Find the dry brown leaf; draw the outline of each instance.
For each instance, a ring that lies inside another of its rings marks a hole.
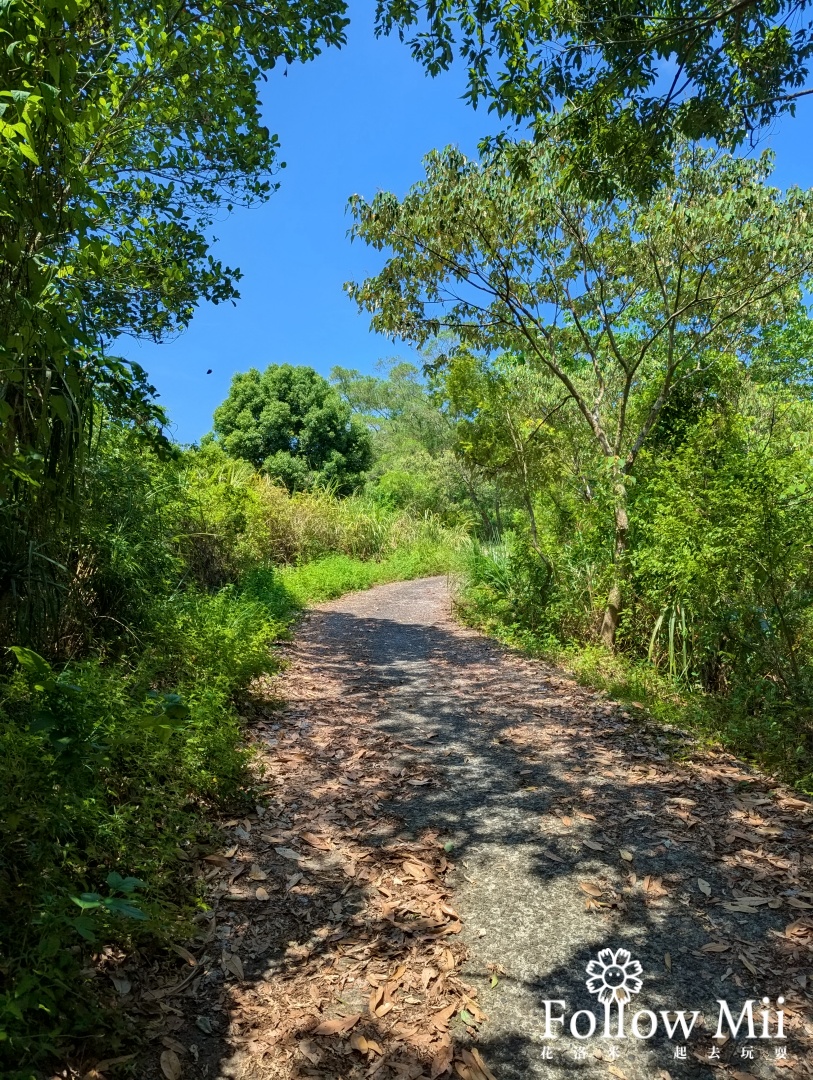
[[[618,1080],[627,1080],[626,1074],[620,1069],[613,1065],[609,1065],[608,1068],[609,1073],[618,1078]]]
[[[370,1049],[368,1041],[364,1036],[353,1032],[350,1039],[350,1047],[365,1055]]]
[[[672,968],[672,961],[670,953],[664,953],[664,963],[667,970],[671,972]]]
[[[214,865],[227,868],[232,865],[232,860],[222,855],[212,854],[204,857],[204,861]]]
[[[432,1060],[430,1068],[430,1076],[435,1080],[449,1069],[451,1065],[453,1055],[453,1051],[451,1045],[443,1045],[435,1054]]]
[[[449,948],[444,948],[440,964],[441,970],[445,972],[449,972],[454,970],[456,965],[454,956]]]
[[[236,954],[230,954],[224,951],[222,955],[222,967],[236,976],[242,982],[245,978],[243,965],[240,957]]]
[[[634,854],[627,849],[620,849],[619,853],[622,860],[630,862],[634,860]]]
[[[97,1063],[95,1067],[98,1071],[103,1071],[117,1065],[126,1063],[130,1061],[134,1058],[135,1054],[126,1055],[105,1059]]]
[[[604,851],[604,846],[600,843],[595,841],[585,840],[583,842],[584,846],[596,851]]]
[[[723,953],[731,948],[730,944],[711,942],[701,947],[700,951],[704,953]]]
[[[177,1054],[172,1050],[168,1049],[163,1052],[160,1057],[160,1064],[161,1070],[166,1080],[180,1080],[182,1073],[181,1064]]]
[[[566,861],[554,853],[547,849],[542,849],[541,854],[555,862],[562,864]]]
[[[322,1021],[318,1026],[311,1031],[311,1035],[332,1035],[349,1031],[360,1019],[360,1014],[355,1014],[345,1017],[337,1017]]]
[[[447,1028],[451,1018],[457,1010],[457,1004],[456,1003],[446,1007],[435,1014],[430,1019],[430,1023],[438,1030],[443,1031]]]
[[[258,864],[254,863],[251,867],[250,871],[248,875],[249,879],[253,881],[262,881],[267,880],[268,874],[264,871],[261,868]]]
[[[300,1052],[305,1058],[313,1064],[317,1064],[321,1061],[322,1056],[316,1044],[311,1039],[301,1039],[298,1044]]]
[[[478,1049],[473,1047],[471,1051],[472,1055],[475,1059],[481,1071],[488,1080],[495,1080],[497,1079],[485,1063]]]
[[[422,882],[426,879],[428,875],[423,867],[415,862],[405,861],[402,865],[402,871],[410,877],[417,881]]]
[[[304,857],[298,852],[288,847],[282,846],[273,848],[279,856],[288,860],[298,862],[302,861]]]
[[[332,845],[324,838],[310,832],[301,834],[301,838],[309,845],[318,849],[328,851],[332,849]]]
[[[181,945],[174,944],[170,946],[174,952],[192,966],[197,966],[197,959],[190,951]]]
[[[579,882],[579,888],[589,896],[597,898],[603,896],[603,890],[598,886],[590,882]]]
[[[270,897],[270,893],[264,888],[260,886],[256,889],[255,894],[255,899],[262,901],[267,901]]]
[[[384,989],[381,987],[377,987],[370,996],[368,1003],[369,1013],[374,1016],[376,1015],[376,1011],[383,1001],[384,995]]]

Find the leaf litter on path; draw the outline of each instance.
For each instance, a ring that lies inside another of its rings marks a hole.
[[[298,641],[286,651],[291,664],[281,678],[258,686],[245,709],[257,754],[256,768],[263,799],[253,813],[224,824],[225,848],[200,858],[212,912],[187,950],[197,963],[190,975],[156,968],[152,985],[141,977],[126,1003],[152,1040],[171,1035],[209,1064],[211,1076],[226,1059],[236,1075],[285,1080],[301,1076],[363,1078],[494,1076],[475,1043],[489,1012],[459,972],[466,953],[459,939],[462,923],[447,882],[457,845],[427,829],[418,840],[405,838],[392,808],[395,797],[426,798],[444,781],[430,762],[434,744],[421,748],[387,734],[376,725],[383,695],[372,674],[322,637],[318,616],[307,619]],[[813,859],[810,853],[811,805],[723,754],[704,751],[676,764],[660,747],[658,730],[547,668],[542,697],[534,664],[505,652],[498,672],[467,667],[465,678],[482,726],[499,720],[498,743],[524,761],[555,760],[570,785],[571,797],[540,820],[550,873],[577,873],[574,899],[594,917],[621,924],[633,896],[655,911],[665,911],[683,895],[707,925],[707,942],[661,955],[661,971],[684,970],[692,955],[719,967],[714,976],[747,992],[753,986],[781,985],[794,1038],[804,1035],[813,942]],[[652,803],[610,796],[590,779],[597,775],[613,780],[613,792],[653,790]],[[672,850],[694,859],[694,875],[668,866]],[[781,929],[755,929],[765,912],[786,914]],[[284,710],[268,708],[283,698]],[[530,691],[516,691],[524,678]]]

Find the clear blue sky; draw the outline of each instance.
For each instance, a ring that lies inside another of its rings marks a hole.
[[[310,365],[326,375],[334,364],[371,371],[381,357],[410,354],[408,348],[370,333],[366,316],[359,314],[341,289],[344,280],[361,278],[381,264],[381,256],[347,240],[346,201],[354,191],[369,197],[382,188],[401,194],[421,175],[421,159],[428,150],[452,143],[473,156],[479,137],[497,129],[497,121],[482,109],[475,111],[463,105],[464,73],[459,69],[434,80],[427,77],[396,38],[376,40],[372,32],[372,3],[352,2],[347,47],[327,52],[308,65],[293,66],[284,78],[280,66],[264,87],[265,122],[279,135],[287,168],[278,175],[283,186],[263,207],[236,212],[215,226],[216,256],[244,273],[237,307],[202,305],[186,333],[160,346],[120,338],[115,350],[145,366],[172,421],[172,434],[183,443],[197,440],[210,429],[213,409],[226,397],[234,372],[281,362]],[[813,186],[813,100],[802,99],[796,119],[786,118],[764,142],[777,151],[776,183]]]

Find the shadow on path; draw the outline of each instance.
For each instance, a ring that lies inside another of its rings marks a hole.
[[[692,756],[691,742],[681,732],[653,731],[545,664],[530,661],[451,621],[445,580],[429,579],[377,588],[324,605],[304,620],[280,692],[291,701],[277,724],[267,713],[259,737],[274,746],[285,726],[307,733],[311,718],[331,714],[393,743],[396,752],[369,759],[366,775],[346,774],[345,785],[385,783],[388,799],[367,816],[349,821],[362,839],[388,853],[424,842],[456,863],[451,883],[469,957],[463,972],[488,1019],[481,1023],[451,1022],[460,1045],[475,1045],[498,1080],[571,1076],[627,1078],[734,1076],[810,1077],[809,980],[812,938],[810,816],[804,805],[727,757]],[[308,894],[281,893],[272,913],[250,901],[241,910],[242,940],[264,935],[273,944],[246,963],[243,991],[220,996],[230,1015],[199,1059],[200,1077],[430,1077],[419,1035],[403,1038],[396,1057],[362,1056],[344,1040],[335,1053],[324,1054],[325,1040],[289,1039],[264,1058],[263,1032],[243,1023],[270,982],[313,960],[331,940],[323,928],[364,902],[365,882],[349,886],[339,867],[322,866]],[[626,1039],[602,1039],[603,1008],[586,987],[586,966],[605,948],[626,948],[642,966],[642,984],[626,1008]],[[734,1037],[714,1049],[719,999],[725,999],[737,1018],[746,1000],[785,995],[787,1041]],[[665,1035],[662,1017],[651,1040],[630,1038],[630,1018],[640,1009],[700,1013],[689,1038]],[[410,935],[387,921],[365,928],[391,965],[410,949]],[[575,1039],[567,1027],[577,1009],[595,1012],[600,1026],[592,1039]],[[366,1016],[356,1031],[390,1031],[399,1014],[368,1018],[360,990],[350,1003]],[[553,1041],[544,1036],[549,1010],[566,1016]],[[271,851],[269,864],[280,885],[290,868]],[[335,797],[325,794],[320,811],[336,811]],[[277,810],[283,826],[292,813],[288,803]],[[687,759],[679,765],[669,756],[677,749]]]

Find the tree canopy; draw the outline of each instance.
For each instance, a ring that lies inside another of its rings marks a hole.
[[[782,113],[793,113],[797,99],[812,90],[806,87],[813,44],[813,25],[806,0],[756,0],[748,3],[716,4],[701,0],[636,0],[540,3],[511,0],[377,0],[377,23],[380,34],[395,32],[408,43],[413,56],[433,75],[459,61],[468,73],[467,99],[475,105],[482,101],[500,116],[533,123],[541,140],[552,132],[569,143],[569,171],[583,189],[609,194],[622,190],[647,191],[671,169],[671,152],[679,139],[713,139],[729,147],[737,146]]]
[[[228,397],[214,413],[214,434],[229,456],[247,461],[283,483],[291,491],[330,485],[340,492],[347,492],[357,485],[371,462],[370,437],[363,423],[351,415],[351,409],[328,382],[311,367],[284,365],[268,365],[263,373],[254,368],[234,376]]]
[[[753,161],[687,148],[675,159],[673,178],[648,201],[607,202],[586,200],[570,186],[556,148],[536,148],[517,171],[508,155],[478,165],[452,149],[427,157],[427,177],[401,200],[382,192],[370,202],[353,198],[354,235],[391,254],[380,274],[347,288],[360,307],[371,312],[374,329],[420,344],[442,331],[452,332],[460,346],[486,355],[511,350],[551,377],[581,418],[606,463],[613,490],[617,564],[622,578],[628,529],[626,494],[639,455],[672,395],[722,354],[741,359],[759,343],[761,331],[795,309],[803,282],[811,270],[813,193],[793,189],[784,194],[767,186],[770,158]],[[611,643],[617,625],[621,580],[614,587],[613,614],[604,636]]]

